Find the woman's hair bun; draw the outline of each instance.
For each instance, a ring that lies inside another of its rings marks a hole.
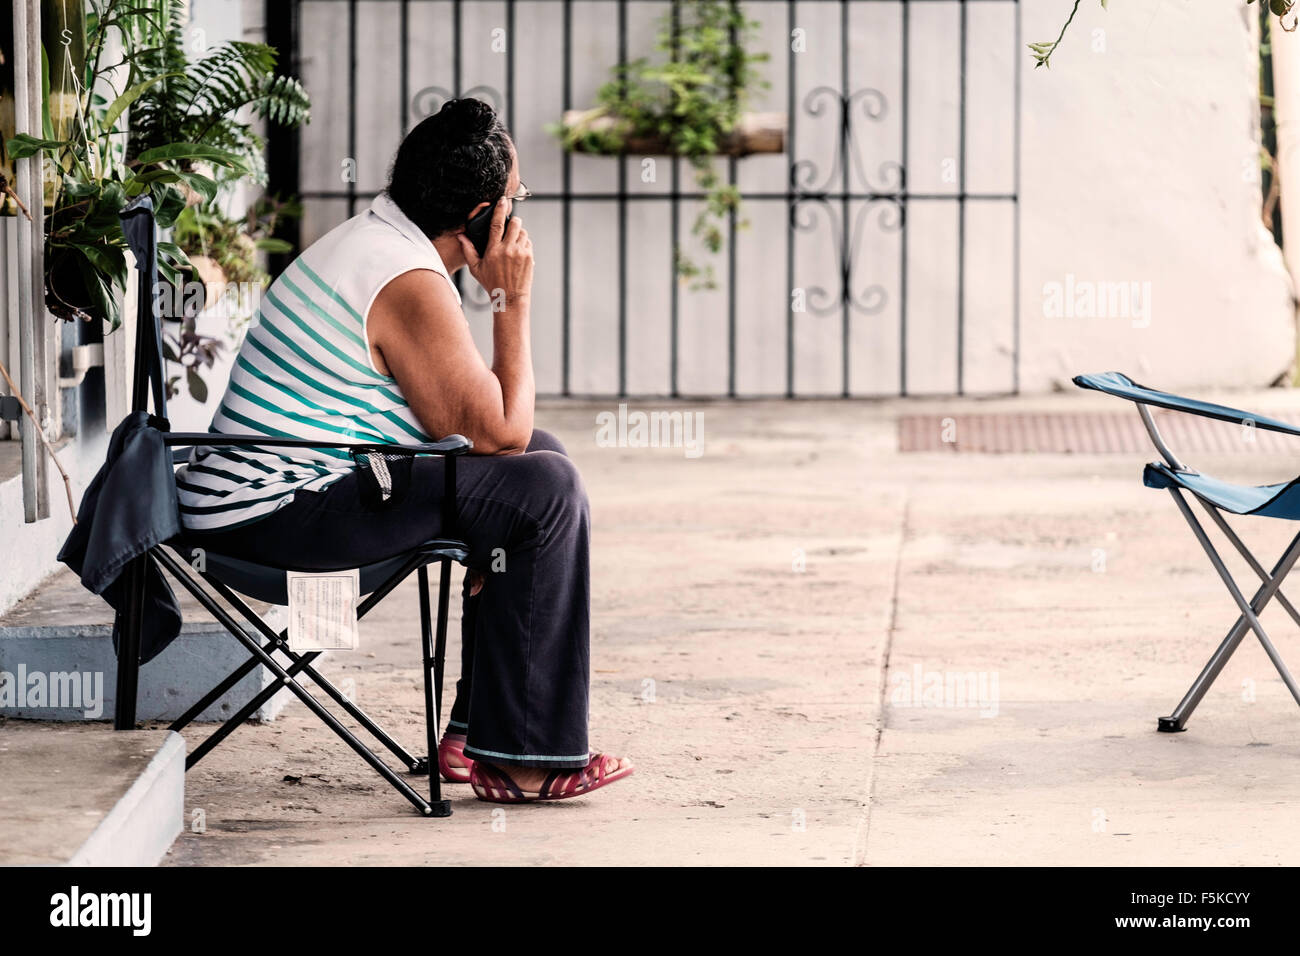
[[[487,102],[471,97],[448,100],[439,111],[439,116],[444,122],[447,133],[457,142],[480,142],[485,138],[497,127],[498,119],[494,110]]]

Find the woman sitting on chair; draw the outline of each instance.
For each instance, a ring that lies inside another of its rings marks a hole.
[[[470,547],[464,592],[462,673],[437,762],[447,780],[470,783],[478,797],[499,803],[577,797],[633,773],[630,761],[588,750],[589,642],[589,510],[581,478],[556,437],[533,427],[535,390],[530,349],[531,240],[512,208],[529,194],[520,181],[514,144],[490,107],[475,99],[449,101],[409,133],[398,150],[388,188],[364,212],[333,229],[301,254],[266,292],[210,429],[216,432],[399,443],[426,442],[457,432],[473,440],[474,452],[457,465],[458,536]],[[184,523],[217,552],[301,570],[339,569],[379,561],[441,536],[442,458],[415,458],[409,492],[380,511],[368,505],[360,474],[343,452],[327,449],[264,452],[198,447],[178,481]],[[451,274],[465,265],[493,302],[493,363],[486,366],[472,339]],[[468,221],[486,210],[491,220],[482,255],[465,233]]]

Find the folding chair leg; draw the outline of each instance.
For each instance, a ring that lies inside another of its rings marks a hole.
[[[440,718],[441,681],[440,668],[435,668],[436,653],[433,645],[430,618],[429,581],[426,565],[418,569],[419,599],[425,698],[426,736],[428,751],[428,773],[430,784],[430,800],[435,816],[450,816],[452,812],[449,800],[442,799],[441,780],[436,758],[438,745],[438,725]],[[438,641],[440,647],[445,635],[446,617],[445,612],[447,584],[449,580],[449,562],[444,558],[441,590],[439,600]]]
[[[1249,630],[1253,630],[1293,697],[1300,703],[1300,690],[1260,623],[1257,616],[1279,589],[1283,580],[1300,557],[1300,534],[1295,538],[1268,578],[1249,602],[1240,591],[1205,532],[1177,488],[1169,488],[1170,492],[1184,517],[1242,613],[1171,716],[1158,719],[1158,729],[1164,732],[1175,732],[1183,730],[1192,713]],[[1229,535],[1236,545],[1235,535]],[[1263,573],[1254,561],[1258,573]]]
[[[1215,507],[1198,498],[1203,507],[1242,557],[1262,581],[1267,583],[1271,576],[1259,563]],[[1300,626],[1300,613],[1279,589],[1274,593],[1274,598],[1287,612],[1296,624]]]
[[[444,677],[444,663],[448,624],[449,601],[451,586],[451,559],[445,559],[441,561],[437,625],[434,658],[435,692],[435,725],[440,720],[442,692]]]
[[[125,569],[126,608],[122,615],[117,660],[114,730],[133,730],[136,723],[141,636],[143,624],[143,607],[146,582],[146,563],[149,556],[145,555],[130,562]]]
[[[261,620],[248,604],[221,582],[204,573],[203,578],[269,641],[268,649],[283,652],[292,662],[288,672],[293,677],[302,672],[413,772],[419,772],[422,762],[403,747],[331,682],[309,665],[320,655],[316,651],[300,656],[287,647],[287,632],[276,633]],[[262,690],[191,755],[187,763],[187,768],[193,765],[283,687],[283,682],[277,679]],[[411,572],[409,565],[397,573],[358,606],[358,619],[362,618]],[[255,658],[238,669],[244,671],[253,669],[259,662]]]
[[[436,816],[434,808],[370,750],[301,685],[290,677],[271,654],[246,633],[235,619],[194,581],[180,569],[175,560],[160,549],[155,552],[158,559],[182,584],[209,613],[253,654],[277,677],[284,681],[289,690],[330,729],[346,743],[396,790],[426,816]]]
[[[413,756],[327,679],[309,665],[320,655],[312,653],[301,658],[287,647],[287,631],[273,632],[243,599],[215,577],[201,572],[205,581],[234,607],[252,626],[268,640],[268,649],[283,651],[294,665],[289,670],[291,677],[303,672],[414,773],[426,772],[428,760]],[[265,688],[239,712],[230,718],[187,758],[187,769],[191,768],[262,705],[284,686],[278,679]],[[250,657],[169,726],[172,731],[180,731],[260,665],[258,657]],[[400,583],[419,562],[413,559],[360,604],[357,611],[358,619],[362,618]]]
[[[192,769],[197,763],[236,729],[241,726],[264,704],[284,687],[284,682],[276,679],[257,694],[211,734],[186,757],[186,770]],[[320,652],[312,652],[292,662],[287,672],[290,677],[295,677],[301,672],[318,656]],[[253,657],[253,664],[260,666],[261,662]]]
[[[171,724],[168,729],[175,732],[180,732],[260,665],[258,658],[250,657],[245,663],[233,671]]]

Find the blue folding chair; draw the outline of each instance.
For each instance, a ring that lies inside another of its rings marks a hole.
[[[1294,698],[1300,704],[1300,690],[1257,617],[1274,597],[1298,625],[1300,614],[1279,588],[1300,556],[1300,533],[1294,538],[1271,571],[1266,571],[1228,524],[1220,512],[1300,521],[1300,478],[1284,483],[1260,486],[1235,485],[1198,472],[1183,464],[1166,445],[1149,411],[1153,406],[1300,437],[1300,427],[1221,405],[1185,398],[1139,385],[1119,372],[1075,376],[1073,380],[1078,387],[1097,390],[1134,402],[1148,434],[1164,461],[1149,463],[1144,470],[1144,485],[1168,490],[1241,612],[1238,618],[1172,714],[1158,719],[1158,731],[1181,732],[1190,716],[1248,632],[1253,631]],[[1194,496],[1262,582],[1249,602],[1237,585],[1183,495],[1184,490]]]

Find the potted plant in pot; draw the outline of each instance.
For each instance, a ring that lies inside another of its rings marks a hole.
[[[601,87],[594,108],[565,112],[562,122],[550,127],[569,151],[606,155],[659,154],[686,158],[693,168],[697,185],[705,192],[705,205],[691,229],[711,254],[720,251],[724,240],[723,222],[740,204],[739,191],[716,173],[714,157],[784,152],[786,117],[778,113],[748,113],[745,108],[752,93],[767,86],[756,68],[768,55],[749,51],[747,45],[757,24],[744,16],[741,6],[733,0],[676,0],[661,22],[655,48],[667,57],[656,62],[644,57],[612,68],[612,79]],[[713,284],[711,267],[698,266],[678,248],[675,262],[679,276],[709,288]]]
[[[243,217],[237,218],[224,213],[218,202],[190,204],[177,218],[173,232],[174,241],[185,253],[193,269],[194,285],[205,290],[199,307],[209,309],[214,318],[226,321],[230,344],[237,346],[245,324],[252,318],[257,296],[271,281],[260,261],[261,253],[291,252],[292,244],[273,236],[280,219],[301,216],[301,204],[263,196],[250,206]],[[197,329],[197,308],[186,308],[177,329],[164,335],[165,358],[180,366],[190,393],[199,403],[207,400],[208,390],[198,369],[211,367],[221,347],[220,338],[200,334]],[[168,391],[174,395],[179,385],[179,375],[168,378]]]
[[[214,207],[223,190],[239,178],[263,178],[262,142],[251,127],[252,117],[293,125],[307,120],[309,98],[296,79],[275,75],[276,52],[265,45],[230,40],[191,58],[185,43],[186,9],[174,0],[145,5],[131,0],[89,0],[85,26],[84,59],[76,55],[77,44],[65,46],[53,62],[54,83],[45,77],[45,137],[17,136],[6,144],[12,156],[45,155],[45,167],[54,182],[46,222],[46,304],[53,315],[66,320],[102,319],[108,332],[118,327],[128,268],[118,215],[124,204],[147,192],[152,198],[159,227],[168,231],[190,205]],[[165,282],[180,283],[192,273],[185,251],[172,241],[159,242],[159,271]],[[100,90],[122,89],[111,102]]]

